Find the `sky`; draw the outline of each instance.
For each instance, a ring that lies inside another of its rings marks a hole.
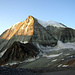
[[[40,20],[47,21],[53,21],[60,22],[66,25],[67,26],[72,28],[75,29],[75,0],[0,0],[0,34],[10,27],[12,25],[18,22],[22,22],[22,21],[26,20],[26,18],[30,15],[31,15]]]

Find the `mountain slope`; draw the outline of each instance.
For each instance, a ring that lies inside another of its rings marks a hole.
[[[1,60],[0,58],[1,63],[0,64],[4,62],[7,63],[5,62],[9,62],[9,59],[13,58],[13,59],[19,56],[16,54],[17,51],[18,53],[18,49],[16,48],[15,52],[14,51],[14,55],[17,55],[17,56],[13,56],[12,58],[13,49],[15,49],[17,43],[18,41],[22,44],[22,43],[26,44],[26,43],[31,43],[32,45],[32,42],[35,46],[38,42],[38,44],[46,46],[47,45],[51,46],[55,46],[57,43],[57,39],[54,38],[43,26],[39,24],[37,20],[36,20],[34,17],[30,16],[24,21],[13,25],[3,33],[0,37],[0,54]],[[20,47],[21,45],[18,45],[18,47],[22,50]],[[24,51],[21,51],[25,53],[22,54],[26,54],[26,52]],[[14,43],[14,47],[12,48],[12,47]],[[29,47],[30,45],[30,44],[27,46]],[[18,57],[20,58],[22,57],[20,56]],[[32,56],[35,57],[35,55]],[[28,55],[27,58],[29,58]],[[22,55],[21,53],[19,54]],[[23,60],[25,59],[24,57]],[[25,48],[23,49],[25,50]],[[30,48],[29,50],[31,50]],[[11,61],[13,61],[12,59]],[[16,44],[15,43],[16,41]],[[35,52],[35,49],[34,50]],[[18,62],[18,59],[17,60]]]
[[[53,42],[54,43],[56,44],[57,41],[45,28],[36,21],[36,19],[31,16],[30,16],[24,21],[19,23],[12,26],[3,33],[0,38],[0,45],[1,43],[0,47],[0,51],[2,51],[7,48],[13,44],[13,42],[17,41],[24,42],[26,41],[31,42],[36,42],[37,44],[37,42],[41,44],[49,44],[47,45],[51,44],[51,46]]]
[[[47,29],[47,31],[51,33],[56,39],[60,40],[65,43],[68,42],[75,42],[75,30],[64,25],[64,24],[52,21],[44,21],[38,20],[39,23]]]
[[[75,30],[74,30],[70,28],[69,28],[63,24],[56,22],[52,21],[46,22],[41,21],[31,16],[29,16],[25,21],[17,23],[11,26],[10,28],[3,32],[3,33],[0,37],[0,65],[5,64],[16,62],[17,62],[17,60],[20,65],[18,67],[26,68],[30,68],[43,67],[56,66],[57,62],[60,62],[62,58],[63,59],[64,59],[63,63],[64,62],[66,58],[67,60],[66,56],[67,57],[70,59],[71,59],[73,58],[69,58],[73,55],[74,55],[75,49],[75,43],[74,44],[73,42],[75,42],[75,34]],[[26,61],[24,61],[28,59],[33,60],[37,59],[36,61],[32,62],[30,62],[26,64]],[[67,43],[69,42],[72,42],[72,43]],[[58,63],[57,67],[59,65]],[[19,63],[21,62],[22,64]]]

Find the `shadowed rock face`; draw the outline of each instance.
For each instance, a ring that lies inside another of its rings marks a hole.
[[[51,26],[47,26],[46,29],[57,39],[65,43],[68,42],[75,42],[75,30],[67,27],[63,28],[58,28]]]
[[[59,40],[61,40],[63,42],[75,42],[75,30],[74,30],[70,28],[66,28],[61,31],[63,33],[59,34],[61,35]]]
[[[36,57],[39,52],[38,50],[33,44],[29,43],[24,44],[19,42],[14,42],[7,50],[0,60],[0,64],[4,64],[8,62],[15,61],[22,61],[26,59],[26,58],[35,57]]]

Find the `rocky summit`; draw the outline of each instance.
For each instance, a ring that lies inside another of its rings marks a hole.
[[[21,64],[17,67],[25,68],[29,68],[44,67],[55,66],[53,67],[58,66],[62,66],[63,67],[65,62],[66,63],[69,62],[71,60],[75,60],[70,58],[72,57],[71,56],[75,57],[74,55],[75,45],[75,30],[71,28],[70,28],[65,25],[64,24],[52,21],[43,21],[39,20],[32,16],[29,16],[25,21],[17,23],[13,25],[5,31],[4,31],[2,35],[0,35],[0,65],[5,66],[6,64],[10,64],[15,62],[17,64]],[[61,61],[62,65],[60,65],[59,61],[60,63]],[[62,62],[62,60],[64,60],[63,63]],[[69,64],[65,65],[68,66],[68,65]],[[70,60],[68,60],[69,58]],[[55,65],[54,63],[55,61]],[[48,60],[49,59],[51,60]],[[65,61],[66,59],[66,62]],[[74,65],[74,62],[73,63]]]

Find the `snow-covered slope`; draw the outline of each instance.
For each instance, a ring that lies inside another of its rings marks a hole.
[[[60,23],[53,21],[42,21],[37,19],[39,23],[45,27],[50,26],[56,27],[61,28],[59,27],[66,28],[66,26],[61,24],[62,23]]]

